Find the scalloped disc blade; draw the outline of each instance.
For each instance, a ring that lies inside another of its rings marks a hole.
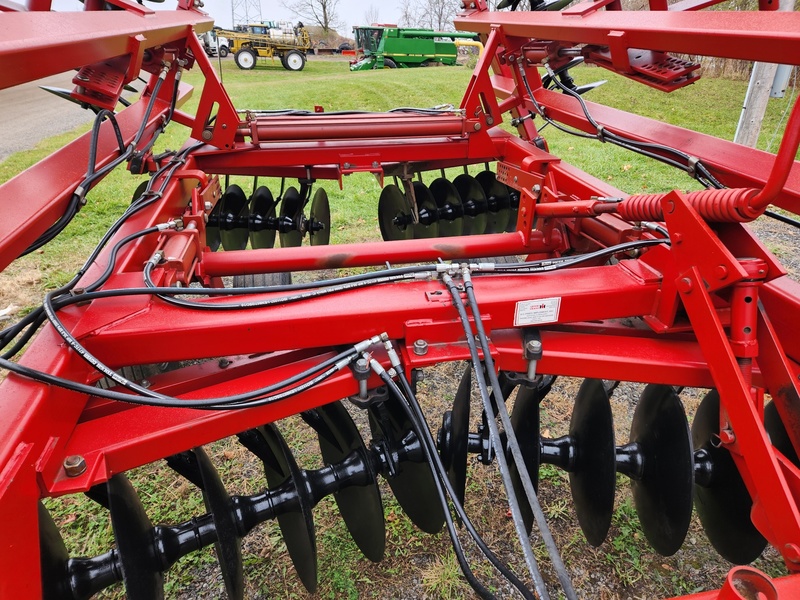
[[[439,231],[438,208],[429,188],[424,184],[418,181],[413,183],[414,192],[419,216],[419,222],[411,225],[414,239],[425,239],[439,237]]]
[[[302,244],[302,233],[299,228],[303,204],[299,193],[295,187],[289,187],[284,194],[280,204],[280,220],[283,221],[288,218],[292,220],[292,224],[284,232],[285,226],[281,224],[281,229],[279,235],[281,247],[300,247]]]
[[[238,600],[244,597],[243,567],[240,538],[238,534],[235,516],[230,504],[230,498],[217,472],[206,453],[200,446],[192,450],[203,482],[202,490],[204,503],[214,522],[217,540],[215,544],[215,548],[229,600]]]
[[[153,526],[144,509],[136,492],[124,474],[120,473],[110,478],[106,485],[110,515],[127,598],[134,600],[159,599],[164,597],[164,585],[163,578],[152,550],[152,532]]]
[[[378,217],[380,229],[384,241],[393,241],[411,239],[413,234],[410,223],[410,217],[408,204],[403,193],[397,185],[389,184],[384,187],[381,193],[378,205]]]
[[[411,521],[424,532],[434,534],[440,531],[444,523],[444,518],[433,474],[428,463],[421,458],[421,462],[406,460],[400,463],[398,471],[395,475],[386,474],[386,478],[398,502]],[[375,441],[385,440],[388,434],[392,441],[398,442],[413,433],[413,426],[398,400],[393,397],[382,403],[382,409],[372,405],[368,410],[370,428]],[[380,410],[386,410],[388,432],[384,432],[381,427]]]
[[[469,431],[470,407],[470,400],[472,384],[471,375],[471,367],[468,366],[463,374],[455,395],[452,411],[447,411],[448,417],[443,425],[443,441],[440,454],[450,482],[460,503],[463,504],[465,496]]]
[[[692,509],[694,467],[692,445],[687,419],[681,402],[671,385],[647,385],[641,396],[633,417],[630,438],[630,442],[638,444],[642,454],[643,472],[641,480],[631,479],[634,500],[643,531],[649,543],[660,555],[669,556],[678,551],[689,529]]]
[[[317,431],[321,452],[325,464],[339,463],[356,451],[362,458],[371,483],[361,486],[348,486],[334,493],[334,497],[350,534],[362,553],[371,561],[378,562],[383,559],[385,548],[385,525],[382,502],[377,482],[377,475],[374,471],[362,438],[354,422],[340,401],[317,407],[315,411],[319,419],[313,425]]]
[[[275,219],[277,205],[271,192],[266,186],[260,186],[254,193],[250,201],[250,213],[248,224],[250,241],[252,249],[265,249],[274,247],[276,235],[276,230],[267,226],[270,222]]]
[[[616,462],[614,428],[610,402],[602,380],[596,379],[585,379],[582,384],[576,397],[570,424],[569,434],[574,443],[576,455],[574,466],[569,474],[571,490],[578,521],[589,543],[594,546],[600,546],[605,539],[611,524],[615,494],[616,474]]]
[[[462,235],[469,235],[482,234],[486,230],[487,224],[487,201],[486,196],[481,186],[473,176],[463,174],[456,177],[453,183],[457,190],[461,200],[462,208],[464,214]]]
[[[63,539],[51,515],[40,500],[38,506],[38,518],[42,591],[42,598],[46,600],[52,600],[72,597],[72,590],[69,581],[67,566],[69,555]]]
[[[484,233],[500,233],[505,231],[509,223],[510,211],[510,198],[506,186],[496,180],[495,174],[490,171],[486,170],[476,175],[476,179],[481,186],[487,198],[487,224]]]
[[[712,545],[723,558],[735,564],[749,564],[763,552],[767,542],[751,521],[752,500],[729,451],[721,447],[715,447],[714,442],[719,433],[720,415],[720,398],[717,390],[711,390],[702,400],[696,412],[691,429],[693,442],[698,460],[707,460],[711,466],[710,486],[694,485],[694,503],[704,530]]]
[[[220,235],[223,248],[228,251],[246,249],[249,232],[247,226],[249,214],[248,201],[242,189],[237,184],[232,184],[227,188],[219,202],[220,207],[219,220]]]
[[[463,230],[463,220],[460,196],[454,185],[444,177],[440,177],[433,181],[429,187],[431,193],[439,211],[439,236],[458,236],[462,234]]]
[[[321,245],[328,245],[330,240],[330,232],[331,222],[329,201],[327,194],[324,189],[320,188],[316,192],[312,201],[310,211],[310,219],[313,229],[309,231],[310,243],[312,246]],[[322,226],[321,230],[316,228]]]
[[[240,441],[262,460],[269,488],[274,489],[290,480],[293,482],[297,495],[297,502],[295,510],[278,515],[277,520],[289,554],[302,583],[310,593],[314,593],[317,586],[317,552],[311,500],[298,485],[302,477],[301,471],[278,429],[272,423],[239,434]]]
[[[523,385],[519,387],[510,419],[527,470],[535,491],[538,491],[538,481],[541,456],[540,451],[540,417],[539,406],[543,396],[537,385]],[[519,473],[516,463],[509,460],[509,470],[515,494],[519,502],[526,530],[530,534],[534,519],[533,512],[528,501]]]

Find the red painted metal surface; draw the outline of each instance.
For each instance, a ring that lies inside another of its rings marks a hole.
[[[575,98],[543,88],[537,61],[564,61],[561,51],[581,45],[580,53],[628,76],[665,63],[665,51],[799,64],[800,14],[676,12],[676,5],[693,11],[709,3],[685,2],[672,6],[653,0],[655,14],[620,12],[616,2],[585,3],[561,13],[488,13],[483,5],[456,20],[457,27],[481,33],[486,46],[459,109],[442,114],[267,115],[237,113],[194,35],[211,27],[211,20],[198,10],[156,11],[120,0],[118,12],[87,2],[84,13],[50,13],[48,2],[34,3],[28,13],[5,1],[0,26],[0,89],[77,66],[86,77],[120,77],[102,91],[112,105],[121,81],[131,81],[142,70],[151,76],[147,94],[116,117],[126,145],[140,132],[143,148],[170,114],[207,145],[190,151],[149,206],[124,222],[111,243],[151,226],[172,222],[122,248],[102,290],[130,290],[146,286],[143,264],[165,247],[177,255],[149,272],[155,286],[190,279],[207,286],[220,286],[222,276],[445,261],[482,263],[485,257],[515,255],[555,262],[630,241],[662,239],[665,226],[671,243],[618,251],[612,265],[603,256],[566,269],[520,274],[474,273],[474,287],[498,370],[525,373],[529,365],[523,353],[526,332],[536,328],[543,346],[538,373],[719,389],[721,400],[721,447],[729,451],[753,502],[752,522],[793,571],[800,571],[800,470],[773,444],[764,422],[764,394],[771,395],[794,450],[800,449],[800,336],[795,335],[800,309],[800,289],[752,233],[739,224],[713,222],[756,197],[739,215],[749,221],[770,202],[800,214],[800,166],[794,159],[800,137],[800,108],[791,116],[779,157],[589,102],[587,108],[601,126],[634,141],[676,147],[699,161],[730,190],[630,198],[604,181],[564,163],[538,142],[537,121],[518,122],[516,135],[498,126],[545,105],[548,117],[591,134],[597,133]],[[240,310],[213,311],[174,306],[146,291],[72,304],[58,311],[61,325],[46,325],[20,359],[21,366],[76,383],[94,385],[103,374],[80,355],[86,351],[110,368],[202,359],[153,376],[147,388],[183,401],[242,393],[280,381],[382,332],[398,347],[406,370],[469,358],[466,335],[442,280],[434,274],[263,308],[248,303],[291,294],[283,291],[236,296]],[[140,405],[103,398],[101,392],[71,391],[12,372],[0,385],[0,512],[14,517],[0,543],[0,598],[41,597],[37,500],[87,490],[121,472],[357,393],[358,382],[347,368],[302,393],[262,407],[213,411]],[[208,226],[221,192],[217,176],[238,175],[337,180],[358,171],[401,177],[424,171],[496,161],[498,180],[521,195],[515,232],[314,247],[211,252]],[[85,176],[89,133],[0,187],[0,268],[5,268],[63,214],[71,196]],[[177,66],[200,68],[207,82],[195,114],[175,111],[190,95],[183,87],[170,107]],[[95,169],[111,163],[120,153],[108,124],[102,126]],[[779,598],[800,598],[798,575],[774,581]],[[691,598],[737,598],[733,578],[749,572],[733,572],[721,589]],[[550,317],[526,322],[519,314],[537,303],[557,308]],[[82,286],[100,276],[112,258],[109,249],[83,275]],[[63,460],[79,454],[86,462],[85,472],[69,477]],[[166,81],[148,115],[147,104],[162,69]],[[196,299],[208,308],[234,299],[211,297]],[[388,367],[389,355],[376,345],[374,358]],[[638,222],[646,217],[664,222],[645,230]],[[154,172],[157,160],[147,151],[141,160]],[[675,83],[674,74],[659,74],[666,88]],[[695,70],[680,66],[678,80]],[[414,352],[421,339],[429,351]]]

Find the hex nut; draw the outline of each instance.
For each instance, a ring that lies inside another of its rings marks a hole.
[[[63,465],[65,472],[68,477],[76,477],[82,475],[87,469],[87,465],[85,459],[79,455],[72,455],[65,458]]]

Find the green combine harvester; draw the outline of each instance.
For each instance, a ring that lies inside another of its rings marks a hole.
[[[426,66],[438,63],[446,65],[456,65],[459,46],[476,46],[482,51],[483,47],[475,34],[467,32],[448,32],[423,29],[405,29],[394,26],[372,25],[353,28],[358,54],[358,58],[350,63],[350,71],[356,71],[386,68],[400,68]]]

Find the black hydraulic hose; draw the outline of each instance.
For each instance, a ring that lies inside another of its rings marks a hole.
[[[475,528],[464,507],[459,500],[453,488],[440,457],[436,450],[436,445],[429,430],[425,425],[422,430],[427,444],[433,449],[432,453],[435,463],[435,467],[437,474],[441,479],[450,497],[454,507],[471,537],[483,554],[512,585],[527,599],[533,600],[534,596],[521,580],[505,565],[498,558],[485,542]],[[398,378],[414,412],[419,415],[422,425],[426,424],[424,413],[399,362],[393,366],[398,375]]]
[[[483,599],[492,600],[496,597],[480,583],[472,571],[467,560],[457,534],[440,478],[438,474],[433,478],[437,493],[443,512],[449,536],[455,553],[461,569],[473,590]],[[391,392],[394,394],[412,422],[416,434],[420,441],[428,465],[433,465],[432,453],[427,443],[423,439],[423,427],[415,416],[402,392],[386,371],[381,368],[378,373]]]
[[[32,319],[24,326],[19,329],[13,336],[9,337],[7,342],[4,337],[0,346],[1,350],[9,343],[16,338],[23,329],[27,329],[24,333],[9,350],[0,355],[3,359],[8,359],[12,357],[22,350],[25,345],[33,336],[39,328],[46,320],[46,316],[41,309],[29,314],[33,315]]]
[[[25,256],[47,244],[65,229],[77,214],[84,200],[85,195],[96,182],[121,163],[132,156],[146,129],[146,125],[154,106],[157,95],[164,80],[164,73],[157,80],[140,126],[131,145],[126,149],[113,112],[106,110],[101,110],[96,116],[90,140],[89,158],[86,176],[73,194],[64,214],[19,256]],[[109,163],[100,169],[96,171],[96,156],[100,125],[107,116],[111,120],[119,147],[120,155]]]
[[[72,381],[30,368],[0,357],[0,367],[25,377],[86,395],[139,405],[169,408],[187,408],[211,410],[226,410],[258,406],[278,401],[286,397],[286,392],[281,392],[275,396],[268,395],[313,376],[313,379],[294,388],[292,393],[298,393],[328,377],[334,372],[343,368],[358,356],[359,347],[349,349],[285,380],[247,393],[226,397],[197,400],[187,400],[155,393],[156,398],[118,392]],[[321,375],[313,375],[323,369],[326,369]]]
[[[500,443],[500,433],[495,419],[492,405],[483,371],[480,367],[480,359],[464,304],[456,287],[451,277],[445,273],[443,280],[449,291],[465,332],[467,344],[469,348],[475,374],[490,431],[490,441],[494,446],[499,469],[507,495],[512,517],[528,568],[533,580],[535,589],[542,600],[549,600],[549,595],[539,569],[528,538],[519,503],[514,492],[506,459]]]
[[[483,352],[485,365],[491,382],[492,388],[496,395],[498,411],[506,433],[508,446],[511,450],[514,461],[531,508],[534,514],[547,550],[564,592],[568,600],[577,600],[577,595],[573,585],[551,533],[526,466],[505,404],[505,400],[501,394],[501,386],[498,380],[475,294],[468,267],[462,271],[464,278],[464,286]]]
[[[153,193],[153,197],[143,201],[135,201],[123,214],[106,232],[77,273],[70,281],[53,292],[54,297],[58,297],[73,289],[111,238],[130,217],[151,204],[161,196],[161,192],[156,192],[145,191],[142,197]],[[30,313],[18,323],[0,332],[0,349],[4,348],[26,327],[44,315],[43,308],[39,307]],[[185,162],[185,157],[192,151],[203,145],[202,141],[186,148],[168,163],[153,174],[148,184],[149,189],[153,181],[166,172],[172,171],[161,184],[161,191],[165,189],[178,167]],[[17,353],[25,345],[15,344],[13,350],[2,354],[3,358],[9,358]],[[44,321],[39,319],[33,330],[29,330],[26,334],[25,341],[27,341]],[[99,286],[94,283],[85,288],[90,291]]]
[[[691,165],[692,157],[686,153],[675,148],[655,143],[641,142],[613,132],[599,125],[592,116],[582,96],[562,83],[555,77],[551,68],[547,65],[545,66],[554,84],[564,93],[576,98],[581,106],[582,110],[588,121],[597,130],[597,138],[603,141],[608,141],[624,148],[688,172],[694,178],[699,180],[708,187],[715,186],[719,183],[708,171],[704,165],[698,160],[694,166]],[[647,151],[647,149],[661,151],[678,157],[686,161],[685,165],[656,153]],[[702,173],[698,176],[698,170]]]
[[[237,310],[259,308],[281,305],[381,284],[417,278],[408,274],[401,274],[390,276],[378,272],[357,275],[339,280],[330,280],[300,284],[294,284],[271,286],[255,288],[218,289],[221,293],[212,295],[242,295],[251,294],[255,291],[267,291],[271,292],[292,291],[303,289],[312,289],[313,291],[288,296],[238,303],[211,303],[195,302],[180,298],[175,298],[161,294],[154,294],[164,301],[180,307],[198,310]],[[143,271],[145,285],[153,289],[157,287],[152,279],[152,271],[155,266],[154,262],[149,262],[145,267]],[[422,272],[423,268],[417,268],[415,272]],[[337,285],[332,285],[331,281],[339,281]],[[349,280],[342,283],[345,279]],[[207,292],[212,290],[203,290]]]
[[[776,212],[769,210],[764,211],[764,215],[781,222],[792,226],[796,228],[800,228],[800,221],[791,218]]]

